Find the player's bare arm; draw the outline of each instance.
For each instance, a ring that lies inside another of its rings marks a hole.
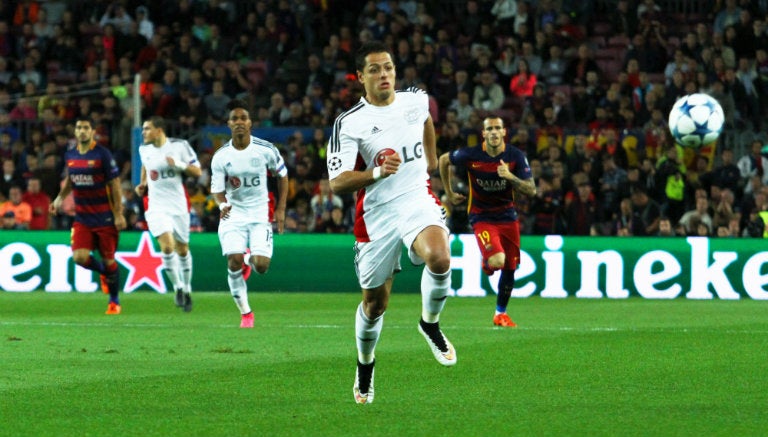
[[[146,192],[147,188],[146,169],[142,164],[141,170],[140,183],[136,186],[134,190],[139,197],[143,197]]]
[[[427,162],[427,170],[430,174],[438,168],[438,161],[436,147],[436,137],[434,124],[431,116],[428,116],[424,124],[423,143],[424,152]]]
[[[51,203],[49,207],[49,214],[56,214],[61,207],[64,199],[71,193],[72,189],[72,184],[67,170],[65,170],[65,174],[64,183],[59,193],[55,199]]]
[[[274,214],[277,225],[277,230],[280,235],[284,232],[285,217],[289,182],[288,175],[278,178],[278,199]]]
[[[116,177],[108,182],[109,190],[109,197],[110,207],[113,214],[115,227],[119,230],[125,229],[127,225],[126,220],[123,214],[122,195],[120,178]]]
[[[463,202],[466,198],[464,195],[454,192],[451,183],[453,179],[453,166],[450,164],[449,153],[445,153],[439,157],[439,171],[442,182],[444,188],[445,194],[450,202],[455,205]]]
[[[215,201],[220,211],[220,219],[225,221],[228,217],[231,209],[231,205],[227,201],[224,192],[219,192],[215,193],[212,193]]]
[[[329,181],[332,190],[338,194],[345,194],[355,192],[382,179],[389,177],[397,172],[402,160],[398,154],[394,153],[386,156],[385,160],[380,166],[360,171],[346,171]]]
[[[195,177],[199,177],[202,173],[201,167],[191,165],[187,165],[182,162],[177,164],[171,156],[167,156],[166,161],[170,167],[174,168],[181,172],[183,176],[184,175]]]
[[[515,190],[523,195],[532,196],[536,194],[536,187],[533,178],[522,180],[509,171],[508,164],[501,160],[500,164],[497,168],[497,174],[510,182]]]

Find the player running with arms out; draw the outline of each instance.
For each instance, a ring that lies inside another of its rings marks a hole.
[[[125,229],[126,223],[122,210],[121,187],[117,165],[108,149],[96,143],[92,121],[86,117],[77,117],[75,126],[76,146],[65,152],[65,178],[60,192],[50,206],[49,211],[53,215],[61,208],[63,200],[72,192],[75,205],[75,216],[71,234],[71,245],[74,263],[100,274],[102,290],[110,295],[106,314],[113,315],[120,314],[121,310],[119,299],[119,269],[114,257],[118,242],[119,231]],[[91,254],[94,250],[98,252],[101,259],[97,259]]]
[[[456,350],[439,329],[439,317],[450,291],[450,249],[443,211],[428,185],[429,171],[437,168],[434,126],[428,111],[428,95],[419,89],[395,92],[396,71],[392,56],[381,42],[371,42],[362,46],[356,55],[357,78],[365,88],[365,94],[358,103],[336,119],[329,142],[327,160],[331,187],[335,193],[358,193],[354,231],[355,237],[355,268],[362,291],[362,301],[356,310],[355,323],[357,352],[357,369],[353,390],[355,401],[362,404],[374,402],[374,350],[380,335],[392,287],[394,273],[401,269],[400,260],[403,244],[407,248],[411,261],[418,265],[426,263],[421,279],[422,315],[418,327],[439,363],[449,367],[456,363]]]
[[[192,256],[189,250],[190,220],[189,209],[184,183],[184,176],[200,177],[201,169],[195,152],[186,140],[167,137],[165,132],[166,124],[162,117],[154,116],[143,123],[142,129],[143,145],[138,148],[142,163],[140,184],[134,188],[139,197],[149,193],[148,206],[145,216],[151,234],[158,240],[162,253],[163,267],[175,290],[175,303],[186,312],[192,311],[191,287],[192,269]]]
[[[211,161],[211,192],[220,209],[220,220],[218,232],[223,254],[227,257],[229,289],[241,314],[241,328],[253,328],[254,317],[248,302],[247,287],[243,274],[244,256],[246,249],[251,249],[249,261],[253,269],[260,274],[265,274],[269,267],[273,251],[273,232],[269,217],[269,194],[267,184],[268,171],[278,177],[278,198],[274,213],[278,233],[283,233],[288,189],[287,169],[278,149],[271,143],[251,135],[252,122],[246,104],[240,100],[233,100],[228,104],[229,114],[227,122],[233,137],[217,150]]]
[[[506,130],[500,117],[491,116],[484,119],[482,133],[484,141],[481,147],[465,147],[442,155],[439,160],[439,168],[446,195],[454,205],[465,201],[465,196],[453,191],[450,182],[453,178],[452,164],[467,169],[470,186],[468,209],[470,222],[483,258],[483,271],[490,276],[495,270],[502,270],[499,281],[496,310],[493,322],[495,326],[512,327],[517,326],[505,312],[514,286],[514,272],[520,260],[520,232],[517,212],[515,208],[515,192],[530,196],[536,195],[536,188],[526,156],[517,147],[505,143]]]

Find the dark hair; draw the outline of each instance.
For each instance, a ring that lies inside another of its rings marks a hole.
[[[233,99],[227,104],[227,108],[230,112],[231,111],[235,109],[242,109],[249,113],[251,112],[249,107],[245,101],[241,99]]]
[[[92,117],[91,117],[87,115],[78,115],[75,119],[75,123],[80,122],[88,122],[91,127],[95,127]]]
[[[166,122],[164,118],[160,116],[151,116],[148,121],[156,128],[161,128],[164,132],[166,128]]]
[[[366,62],[366,58],[369,54],[374,53],[380,53],[385,52],[391,54],[389,50],[385,44],[379,41],[371,41],[364,44],[358,49],[356,53],[355,58],[356,67],[358,71],[362,71],[364,69]]]

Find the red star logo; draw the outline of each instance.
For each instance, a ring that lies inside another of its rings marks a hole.
[[[124,292],[128,293],[133,291],[143,284],[146,284],[159,293],[166,293],[166,288],[162,273],[163,268],[162,263],[162,258],[159,252],[156,252],[152,244],[149,232],[143,232],[136,250],[134,252],[120,251],[115,254],[116,259],[128,270],[128,276],[124,285]]]

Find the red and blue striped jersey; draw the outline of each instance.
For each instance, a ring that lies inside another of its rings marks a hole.
[[[75,221],[90,227],[97,227],[114,225],[114,219],[110,204],[110,194],[108,186],[108,182],[119,176],[119,171],[111,152],[105,147],[98,145],[94,142],[92,146],[85,154],[81,154],[77,147],[67,150],[64,155],[68,177],[71,183],[75,207]]]
[[[517,220],[518,214],[515,205],[514,189],[509,181],[499,176],[497,170],[501,160],[508,164],[510,172],[522,180],[526,180],[532,177],[530,167],[524,154],[515,146],[507,144],[503,152],[493,158],[486,152],[484,142],[482,146],[466,147],[451,152],[449,156],[451,164],[466,170],[469,183],[468,210],[470,223],[483,222],[507,222]]]

